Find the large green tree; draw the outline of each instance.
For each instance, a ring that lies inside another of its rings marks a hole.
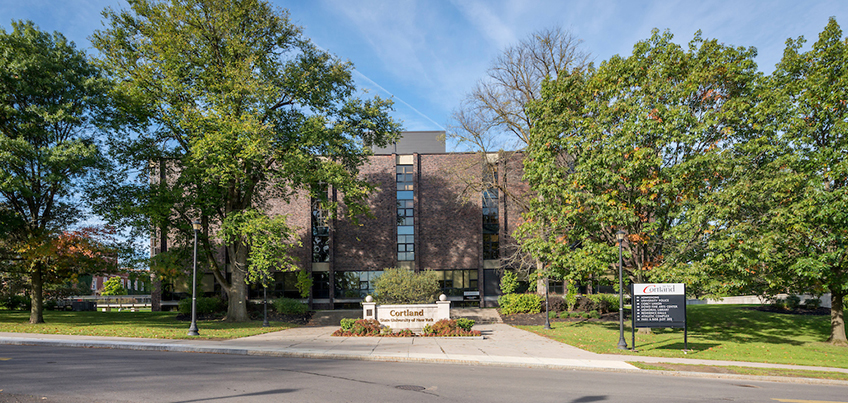
[[[28,278],[32,300],[30,323],[43,323],[43,295],[45,283],[66,281],[68,272],[58,269],[69,265],[59,262],[64,253],[55,248],[69,234],[62,232],[83,216],[77,205],[81,183],[102,164],[102,156],[96,137],[112,121],[109,83],[100,70],[59,33],[50,34],[39,30],[32,22],[12,22],[12,33],[0,28],[0,219],[0,229],[3,266]]]
[[[283,218],[268,216],[269,201],[286,201],[297,192],[313,192],[312,196],[326,200],[326,194],[311,191],[326,183],[341,192],[345,208],[343,213],[352,216],[368,211],[364,202],[372,187],[358,178],[358,167],[366,161],[372,145],[384,146],[396,138],[400,127],[386,115],[392,102],[375,97],[368,100],[357,95],[351,75],[351,65],[314,46],[290,20],[287,13],[259,0],[182,0],[166,1],[132,0],[127,11],[106,10],[107,28],[92,35],[94,44],[101,51],[103,63],[111,67],[122,91],[139,101],[135,113],[149,117],[150,127],[136,136],[117,137],[112,145],[116,160],[146,170],[142,179],[154,178],[154,183],[137,183],[133,186],[101,188],[101,203],[119,207],[112,218],[130,221],[139,228],[152,224],[165,231],[172,244],[192,239],[190,222],[198,218],[202,223],[200,254],[229,297],[227,321],[246,321],[246,281],[250,277],[261,279],[268,268],[291,269],[293,261],[284,254],[268,252],[291,240]],[[224,259],[219,259],[218,245],[225,247]]]
[[[570,277],[581,278],[610,271],[618,261],[616,235],[619,230],[626,232],[624,247],[625,268],[636,281],[648,280],[654,271],[658,273],[696,261],[704,238],[710,229],[709,203],[730,169],[723,147],[751,129],[744,118],[751,105],[758,74],[753,59],[757,52],[751,48],[735,48],[696,36],[687,49],[673,42],[671,34],[655,31],[650,39],[637,43],[630,57],[616,56],[584,74],[562,77],[546,85],[542,100],[534,105],[533,114],[539,121],[532,134],[525,163],[525,177],[539,196],[521,229],[530,235],[526,246]]]
[[[829,341],[838,345],[847,345],[843,308],[848,285],[848,104],[848,46],[835,19],[831,19],[810,51],[803,52],[804,38],[788,39],[784,55],[760,97],[761,101],[751,119],[758,127],[758,135],[735,147],[739,156],[738,173],[724,190],[715,218],[719,229],[710,239],[709,254],[705,261],[712,269],[706,275],[729,280],[724,282],[740,290],[751,290],[768,296],[783,292],[821,294],[831,292],[831,329]]]
[[[803,188],[791,195],[788,203],[776,207],[790,218],[784,225],[783,237],[786,241],[781,247],[792,272],[811,284],[815,288],[831,292],[831,334],[829,339],[833,344],[848,345],[843,314],[844,298],[848,293],[848,43],[835,19],[831,18],[811,50],[802,53],[803,38],[788,41],[784,56],[774,73],[774,90],[781,95],[787,110],[785,124],[781,129],[795,158],[790,167],[803,178]]]

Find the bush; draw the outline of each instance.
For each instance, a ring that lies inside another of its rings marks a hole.
[[[354,324],[358,319],[354,318],[342,318],[340,322],[341,329],[344,331],[350,331]]]
[[[577,298],[576,311],[587,312],[596,309],[596,305],[594,301],[587,296],[580,296]]]
[[[785,300],[781,298],[781,299],[776,298],[770,304],[772,308],[780,310],[785,310],[786,308],[786,302]]]
[[[804,301],[804,305],[805,309],[812,310],[816,310],[821,306],[821,302],[820,298],[809,298]]]
[[[517,313],[540,313],[542,308],[543,298],[537,294],[507,294],[498,298],[498,302],[500,307],[500,313],[506,315]]]
[[[0,306],[4,307],[10,310],[31,310],[31,300],[29,296],[23,295],[8,295],[7,297],[0,301]]]
[[[440,292],[440,288],[436,276],[436,272],[429,270],[423,271],[416,273],[410,270],[397,268],[386,269],[374,282],[376,298],[382,304],[410,304],[433,303]]]
[[[801,301],[799,296],[795,295],[789,295],[785,300],[786,308],[790,310],[796,310],[800,307],[800,303]]]
[[[281,298],[274,300],[272,304],[274,309],[274,310],[280,314],[287,315],[296,315],[305,314],[308,310],[308,306],[305,304],[297,300],[288,298]]]
[[[447,319],[443,319],[431,325],[426,325],[423,330],[423,335],[426,336],[438,337],[457,336],[479,336],[481,332],[477,331],[466,330],[458,325],[457,320]]]
[[[455,320],[458,328],[468,331],[470,331],[476,322],[474,320],[466,318],[458,318]]]
[[[501,278],[500,284],[500,288],[503,294],[512,294],[516,292],[520,285],[517,274],[513,271],[509,270],[505,270]]]
[[[556,296],[549,296],[548,301],[548,311],[553,312],[561,312],[566,310],[566,305],[564,299],[560,297]]]
[[[592,310],[586,314],[586,317],[589,318],[597,319],[601,317],[600,313],[596,310]]]
[[[350,332],[354,335],[362,336],[373,335],[381,335],[381,325],[377,320],[373,319],[357,319],[351,327]]]
[[[550,319],[554,319],[558,317],[558,313],[554,311],[549,311],[547,314]]]
[[[618,311],[619,307],[619,296],[616,294],[592,294],[587,296],[591,300],[594,302],[594,308],[602,313],[606,313],[616,311]]]
[[[559,314],[559,318],[562,319],[568,319],[569,317],[576,316],[576,314],[577,313],[573,312],[564,311]]]
[[[198,314],[214,314],[222,312],[226,309],[226,305],[219,297],[198,297],[196,300],[196,310]],[[178,308],[180,313],[186,315],[191,315],[191,298],[188,298],[180,300]]]

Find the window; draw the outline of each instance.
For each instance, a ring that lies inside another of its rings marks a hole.
[[[499,231],[499,208],[498,204],[499,194],[498,189],[493,186],[482,192],[482,204],[483,226],[482,230],[483,238],[483,259],[499,259],[499,241],[498,237]],[[483,177],[484,183],[492,185],[497,183],[498,177],[497,167],[494,165],[488,165],[484,168]]]
[[[414,235],[398,235],[398,239],[397,243],[398,247],[397,251],[398,253],[398,261],[410,261],[414,260]]]
[[[478,274],[477,270],[437,270],[437,279],[443,293],[449,296],[462,296],[464,291],[475,291],[479,290],[478,285]]]
[[[349,298],[361,299],[368,295],[374,295],[374,281],[384,272],[380,271],[345,271],[345,272],[335,272],[334,297],[342,299]]]
[[[415,261],[415,246],[414,225],[415,221],[414,206],[414,198],[413,165],[397,165],[396,170],[397,192],[397,225],[398,229],[397,256],[398,261]]]
[[[330,262],[330,249],[329,245],[330,231],[329,227],[328,214],[327,210],[323,208],[321,198],[312,198],[312,212],[311,216],[312,232],[312,245],[313,249],[312,258],[312,262]],[[326,196],[327,192],[327,188],[325,184],[324,186],[318,186],[315,192]]]

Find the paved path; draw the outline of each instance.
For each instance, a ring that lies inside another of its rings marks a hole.
[[[285,356],[310,358],[445,363],[569,369],[588,369],[606,371],[641,371],[627,362],[663,362],[725,366],[730,365],[738,366],[831,371],[848,373],[848,369],[744,362],[670,358],[591,353],[505,324],[486,324],[473,327],[484,334],[479,338],[424,338],[334,337],[330,335],[338,326],[316,327],[303,327],[232,340],[182,339],[178,340],[56,335],[0,332],[0,344],[13,345],[39,345],[71,347],[105,348],[252,355]]]

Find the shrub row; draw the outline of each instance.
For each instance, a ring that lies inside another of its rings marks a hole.
[[[529,294],[506,294],[499,297],[498,301],[500,309],[500,313],[506,315],[517,313],[539,313],[541,312],[544,301],[543,297],[537,294],[527,293]]]
[[[226,303],[218,297],[198,297],[196,300],[196,312],[199,314],[213,314],[222,312],[226,310]],[[181,314],[186,315],[191,315],[191,305],[192,301],[190,297],[179,301],[178,309]]]

